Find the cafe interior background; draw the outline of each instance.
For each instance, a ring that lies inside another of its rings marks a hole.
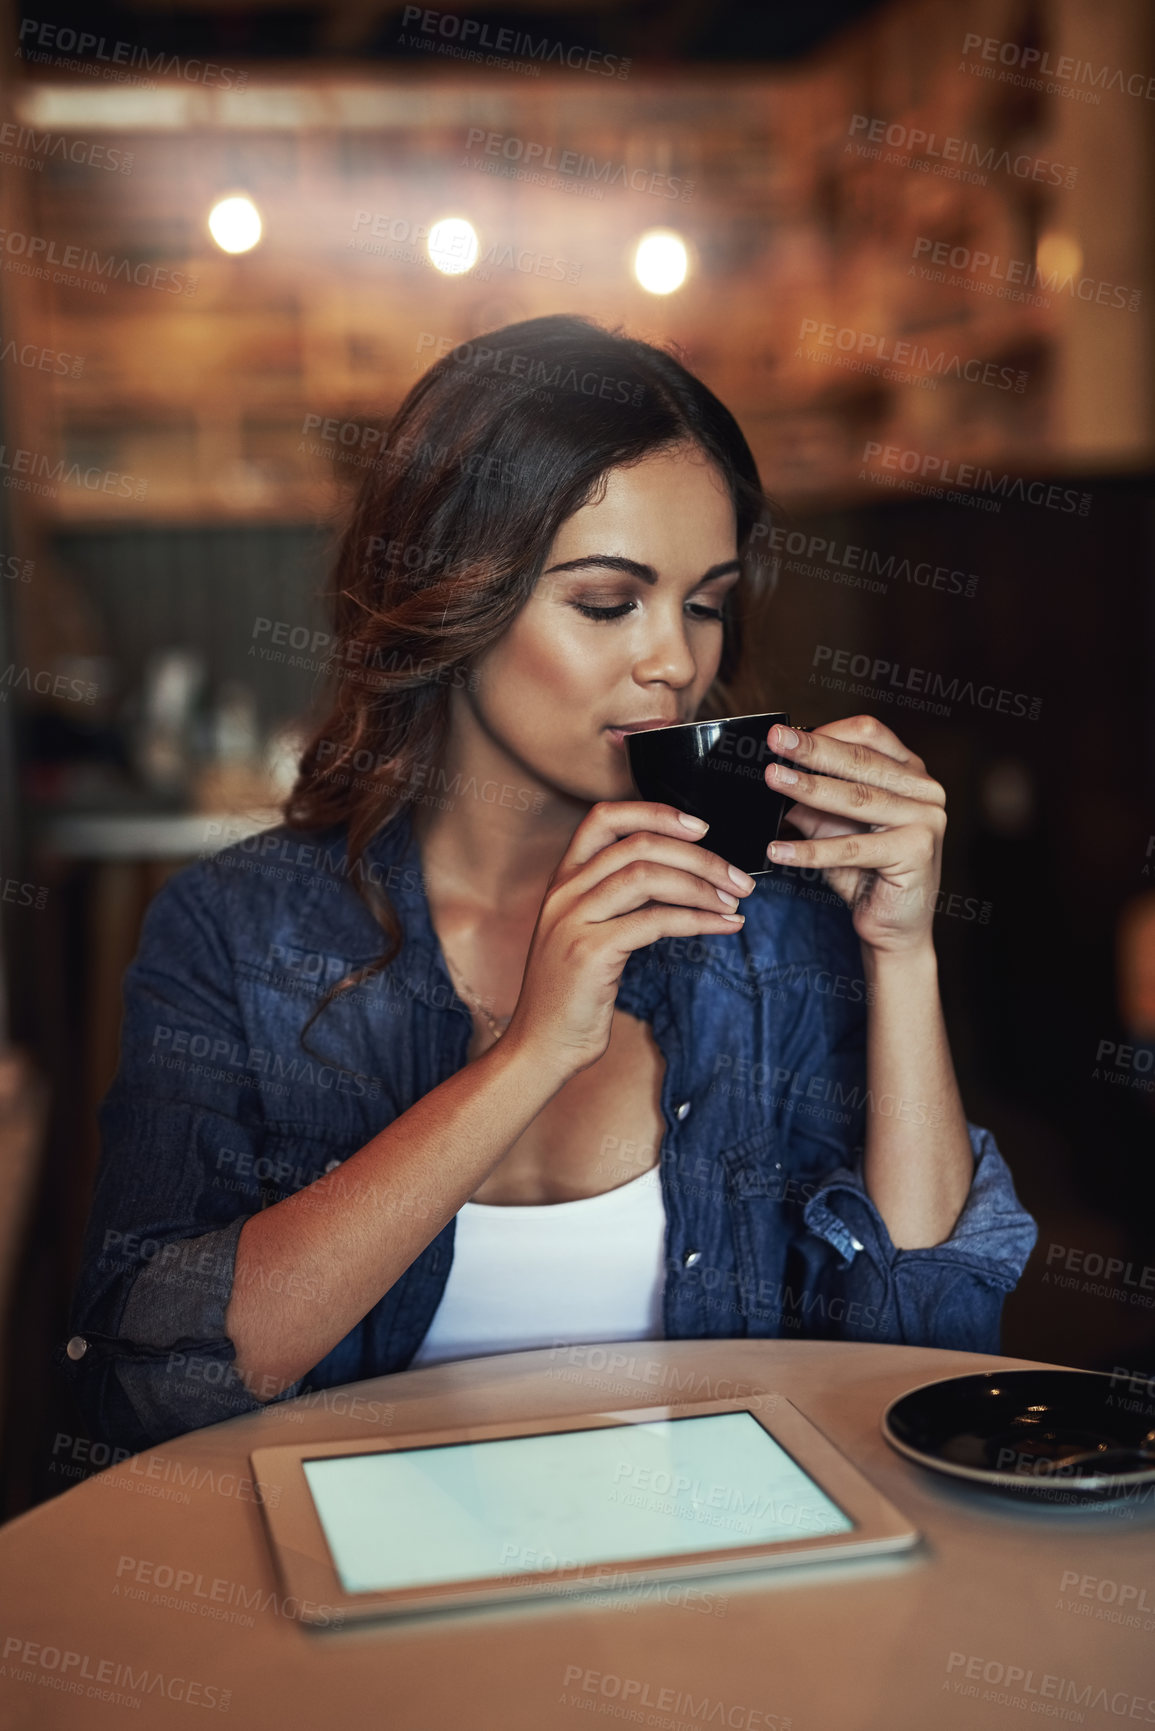
[[[936,937],[953,1050],[969,1117],[992,1128],[1041,1231],[1035,1254],[1004,1312],[1006,1353],[1089,1368],[1155,1375],[1155,587],[1152,583],[1152,228],[1155,14],[1145,0],[840,0],[762,7],[692,0],[661,6],[594,0],[427,11],[368,0],[297,5],[6,3],[0,16],[0,1290],[3,1294],[2,1517],[68,1488],[52,1471],[52,1436],[77,1429],[49,1362],[66,1317],[98,1151],[95,1109],[116,1067],[121,984],[149,897],[186,862],[276,822],[305,715],[325,681],[324,602],[336,512],[372,459],[382,422],[437,353],[513,319],[575,311],[679,349],[740,419],[781,512],[776,583],[758,646],[766,703],[812,724],[868,709],[895,728],[947,786],[950,812]]]

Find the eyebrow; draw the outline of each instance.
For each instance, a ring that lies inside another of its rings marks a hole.
[[[592,566],[603,567],[633,576],[650,585],[656,585],[659,581],[657,573],[652,566],[622,556],[593,554],[584,556],[550,567],[545,573],[572,571]],[[706,581],[741,570],[740,560],[735,559],[720,563],[709,568],[693,587],[699,586]]]

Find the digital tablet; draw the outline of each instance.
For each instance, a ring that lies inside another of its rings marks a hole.
[[[255,1449],[250,1457],[277,1566],[286,1592],[297,1599],[303,1620],[319,1625],[547,1594],[626,1588],[647,1582],[903,1551],[917,1543],[919,1533],[785,1397],[769,1395],[503,1422],[385,1437]]]

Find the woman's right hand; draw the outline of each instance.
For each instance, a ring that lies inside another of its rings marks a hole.
[[[578,826],[548,884],[530,944],[520,994],[503,1042],[512,1041],[542,1054],[543,1061],[571,1075],[591,1066],[607,1050],[620,978],[629,954],[661,938],[741,931],[743,915],[731,913],[756,884],[744,874],[740,886],[726,861],[694,842],[673,805],[632,800],[596,802]]]

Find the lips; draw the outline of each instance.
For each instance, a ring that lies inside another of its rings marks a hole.
[[[677,725],[676,718],[652,718],[625,724],[619,727],[609,727],[605,730],[615,748],[624,752],[624,740],[627,734]]]
[[[676,718],[654,718],[610,727],[606,730],[611,732],[621,734],[669,726],[677,725]]]

